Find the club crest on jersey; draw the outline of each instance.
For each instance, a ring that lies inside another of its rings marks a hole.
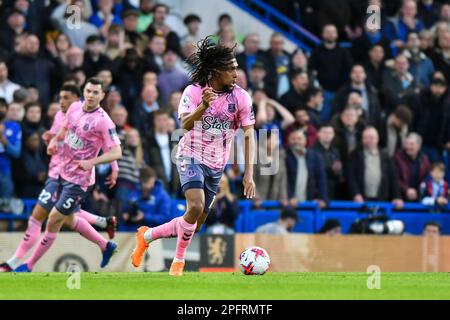
[[[228,106],[228,110],[230,113],[234,113],[236,110],[236,104],[234,103],[229,103]]]
[[[90,130],[89,129],[89,123],[85,123],[84,127],[83,125],[83,130],[86,131]]]

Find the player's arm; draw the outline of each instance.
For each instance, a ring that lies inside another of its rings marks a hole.
[[[243,126],[244,134],[244,148],[245,166],[245,170],[243,179],[244,191],[244,195],[249,199],[255,197],[256,192],[256,188],[255,183],[253,179],[253,174],[255,154],[255,140],[254,125]]]
[[[78,161],[78,166],[82,169],[86,171],[87,171],[91,170],[94,166],[105,163],[109,163],[114,161],[120,159],[122,155],[122,151],[120,145],[115,145],[117,146],[113,146],[110,150],[106,152],[101,155],[91,159]]]
[[[210,87],[207,87],[202,90],[202,104],[198,106],[195,110],[190,113],[181,114],[181,125],[182,129],[189,131],[194,127],[195,122],[200,120],[204,113],[208,108],[211,102],[216,99],[216,95]]]

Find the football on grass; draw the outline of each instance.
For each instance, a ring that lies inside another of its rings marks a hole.
[[[244,250],[240,255],[240,270],[246,275],[262,275],[266,273],[269,268],[270,264],[270,258],[268,254],[265,249],[259,247],[253,246],[255,247],[249,247]]]

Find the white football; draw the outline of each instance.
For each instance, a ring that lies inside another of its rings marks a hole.
[[[249,247],[244,250],[240,255],[240,264],[239,266],[241,271],[246,275],[262,275],[268,271],[270,264],[270,258],[266,250],[260,247],[253,246],[255,247]]]

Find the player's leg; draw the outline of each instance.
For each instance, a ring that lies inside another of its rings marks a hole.
[[[183,191],[187,200],[187,210],[183,216],[175,218],[169,222],[154,228],[142,227],[138,229],[136,246],[131,256],[132,264],[137,268],[140,264],[144,254],[148,247],[151,241],[162,238],[166,238],[177,237],[177,249],[174,261],[184,265],[184,257],[186,249],[190,242],[195,231],[196,223],[203,211],[205,200],[203,188],[204,175],[201,166],[188,159],[187,161],[178,161],[177,166]]]
[[[205,198],[205,208],[200,216],[197,221],[197,226],[195,232],[199,232],[202,226],[205,222],[209,214],[215,199],[220,183],[222,177],[223,171],[219,170],[215,170],[208,168],[204,168],[204,170],[207,174],[205,178],[204,186]]]
[[[57,234],[68,216],[71,216],[75,209],[84,197],[86,193],[78,186],[65,181],[61,180],[59,182],[61,190],[60,197],[51,211],[48,220],[46,230],[43,235],[39,244],[34,251],[32,256],[24,262],[25,263],[18,267],[15,271],[22,272],[28,272],[32,270],[35,264],[48,250],[52,245],[56,238]],[[69,220],[73,219],[73,215]]]
[[[114,253],[117,248],[117,246],[114,242],[106,240],[98,231],[94,229],[92,225],[87,221],[78,215],[79,210],[76,210],[77,213],[72,216],[69,220],[69,216],[64,223],[68,228],[79,233],[85,238],[90,241],[99,246],[103,256],[100,266],[103,268],[108,264],[110,259]]]
[[[41,232],[42,224],[47,218],[58,197],[58,191],[59,185],[57,180],[50,178],[46,182],[44,188],[39,195],[37,203],[33,209],[32,214],[28,220],[28,225],[23,237],[13,256],[12,256],[4,263],[0,265],[0,272],[6,272],[11,271],[18,267],[20,261],[35,244],[37,241]]]
[[[76,212],[76,215],[82,218],[92,225],[94,225],[101,228],[106,230],[110,239],[114,238],[117,227],[117,221],[116,217],[112,216],[113,217],[102,217],[80,209],[80,210]]]

